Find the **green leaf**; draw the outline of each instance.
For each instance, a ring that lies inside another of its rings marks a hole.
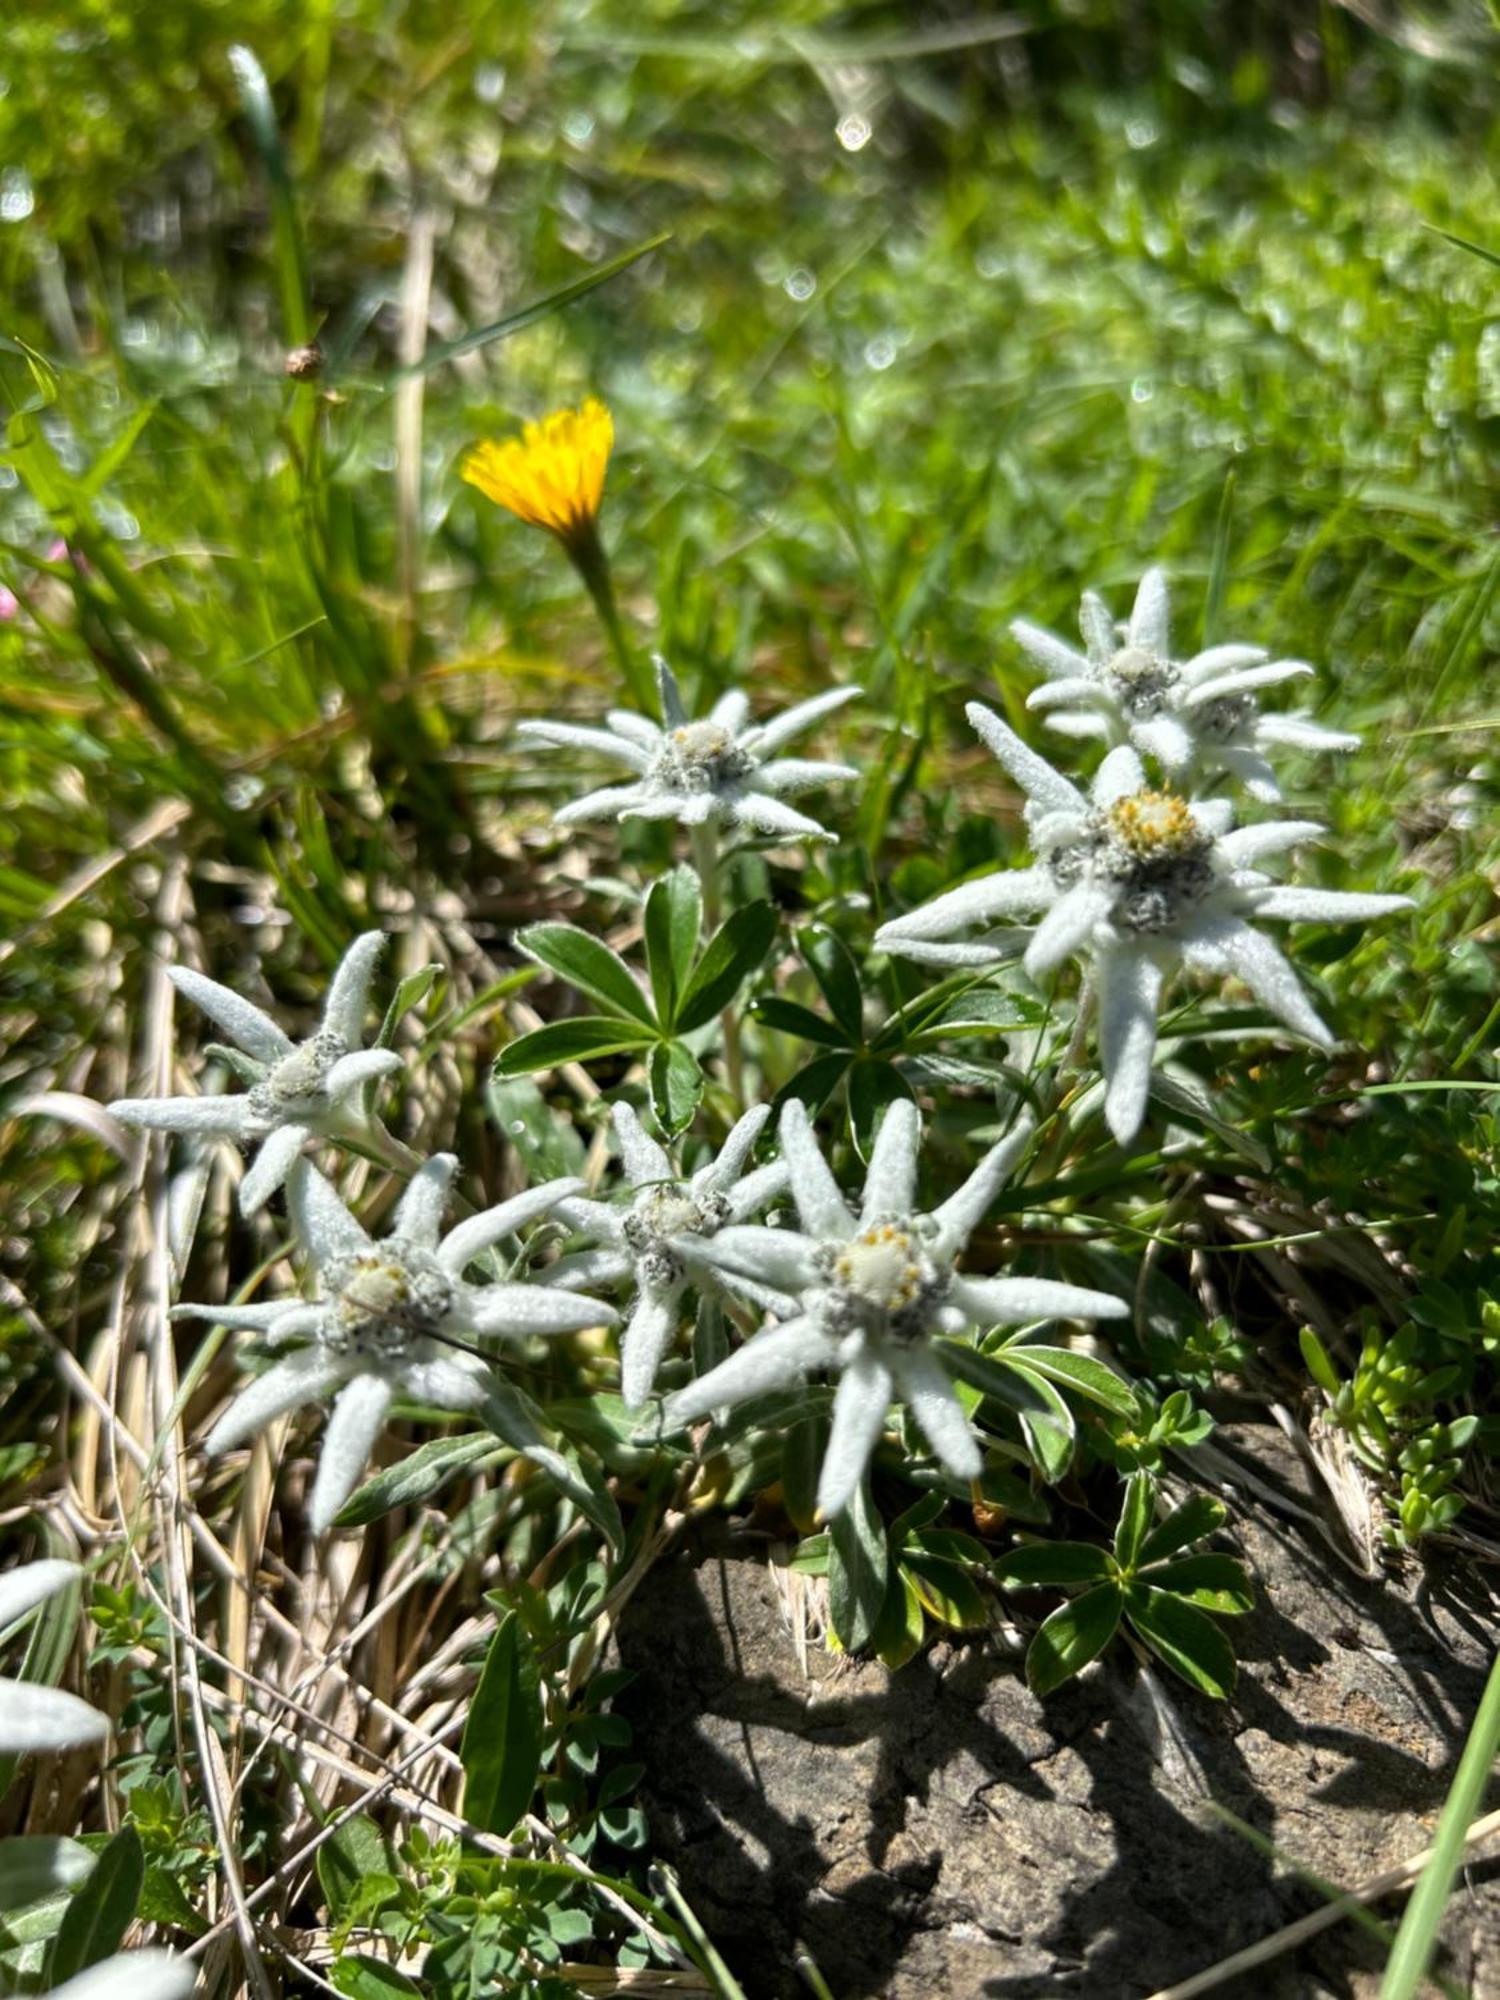
[[[923,1607],[915,1582],[900,1566],[894,1566],[889,1575],[881,1613],[870,1641],[871,1649],[887,1668],[894,1671],[907,1664],[920,1648],[925,1630]]]
[[[1331,1397],[1337,1397],[1341,1387],[1340,1378],[1320,1338],[1311,1326],[1302,1326],[1298,1335],[1303,1361],[1316,1384]]]
[[[960,1341],[940,1341],[934,1351],[949,1371],[1015,1412],[1038,1467],[1049,1484],[1065,1476],[1071,1463],[1076,1437],[1074,1418],[1063,1399],[1045,1376],[1034,1374],[1015,1357],[1024,1350],[1002,1349],[997,1355],[986,1355]]]
[[[1227,1510],[1223,1503],[1206,1494],[1193,1494],[1148,1533],[1140,1548],[1137,1560],[1137,1569],[1159,1562],[1221,1528],[1227,1518]]]
[[[687,988],[698,946],[702,917],[701,887],[695,870],[680,864],[654,883],[645,901],[644,928],[647,961],[658,1021],[669,1031],[675,1027],[679,998]]]
[[[901,1568],[909,1577],[923,1606],[933,1617],[949,1627],[962,1630],[982,1629],[989,1623],[985,1599],[972,1577],[957,1563],[909,1549],[901,1557]]]
[[[579,1016],[546,1025],[509,1043],[497,1058],[494,1074],[500,1078],[517,1077],[570,1062],[583,1062],[648,1046],[660,1039],[655,1029],[611,1017]]]
[[[316,1865],[319,1882],[332,1920],[336,1922],[351,1915],[364,1880],[377,1874],[390,1875],[392,1863],[385,1839],[374,1820],[359,1814],[340,1825],[317,1849]]]
[[[515,1612],[504,1613],[492,1640],[465,1725],[460,1752],[465,1775],[463,1809],[465,1817],[483,1829],[503,1837],[508,1835],[528,1810],[541,1770],[544,1722],[538,1668],[527,1637]]]
[[[386,1012],[374,1046],[383,1050],[393,1046],[397,1027],[408,1012],[422,1002],[444,970],[442,964],[434,962],[420,968],[401,980]]]
[[[819,1045],[841,1048],[846,1047],[846,1039],[839,1026],[798,1003],[773,995],[759,997],[752,1005],[750,1012],[767,1028]]]
[[[793,1076],[778,1092],[773,1102],[773,1112],[778,1114],[782,1105],[790,1098],[803,1102],[811,1116],[815,1116],[838,1088],[849,1065],[849,1059],[843,1052],[816,1058]]]
[[[481,1431],[430,1439],[396,1464],[380,1472],[360,1486],[334,1517],[340,1527],[364,1526],[400,1506],[418,1504],[434,1496],[463,1471],[486,1458],[498,1455],[495,1439],[489,1432]]]
[[[486,1105],[495,1124],[508,1143],[516,1149],[533,1183],[579,1175],[585,1160],[584,1144],[571,1121],[555,1112],[535,1085],[525,1078],[503,1079],[492,1076],[486,1088]]]
[[[558,922],[531,924],[517,933],[515,942],[522,951],[582,993],[599,1002],[610,1013],[655,1029],[656,1023],[650,1003],[624,960],[600,940],[577,927]]]
[[[1112,1583],[1101,1584],[1055,1610],[1040,1626],[1027,1652],[1026,1669],[1028,1684],[1036,1694],[1046,1696],[1104,1651],[1118,1627],[1124,1600],[1119,1587]]]
[[[63,1836],[18,1835],[0,1841],[0,1913],[22,1908],[60,1890],[74,1890],[93,1870],[96,1856],[79,1841]]]
[[[1135,1421],[1141,1416],[1139,1400],[1131,1386],[1104,1363],[1090,1355],[1056,1347],[1036,1344],[1020,1344],[1006,1351],[1030,1370],[1123,1417]]]
[[[1254,1607],[1253,1590],[1244,1567],[1238,1560],[1227,1555],[1209,1552],[1164,1563],[1146,1572],[1137,1571],[1142,1584],[1168,1591],[1189,1600],[1204,1610],[1224,1617],[1249,1613]]]
[[[1114,1554],[1120,1569],[1130,1573],[1135,1567],[1154,1516],[1155,1486],[1150,1474],[1144,1470],[1132,1474],[1126,1482],[1119,1521],[1114,1538]]]
[[[858,1652],[868,1647],[881,1615],[885,1597],[888,1569],[887,1540],[870,1495],[868,1479],[863,1479],[849,1505],[829,1524],[829,1616],[833,1633],[846,1652]]]
[[[729,1004],[746,978],[763,964],[779,924],[775,905],[762,901],[749,904],[728,918],[707,945],[682,996],[675,1025],[678,1033],[687,1033],[713,1019]]]
[[[1236,1678],[1236,1664],[1232,1647],[1226,1636],[1206,1613],[1172,1593],[1138,1582],[1127,1592],[1126,1609],[1129,1622],[1153,1653],[1188,1683],[1214,1699],[1226,1699],[1232,1694]]]
[[[349,2000],[405,2000],[405,1996],[421,1995],[422,1987],[382,1959],[348,1954],[336,1958],[329,1975],[332,1985]]]
[[[1009,1588],[1051,1587],[1066,1588],[1103,1581],[1112,1575],[1114,1567],[1108,1553],[1095,1545],[1072,1542],[1037,1542],[1025,1544],[1009,1551],[994,1563],[993,1572],[998,1582]]]
[[[862,1058],[854,1063],[849,1073],[848,1098],[851,1127],[855,1145],[862,1160],[868,1161],[882,1115],[897,1099],[913,1098],[913,1092],[901,1073],[890,1063]]]
[[[676,1137],[691,1123],[703,1095],[705,1080],[697,1059],[684,1043],[675,1040],[658,1044],[651,1054],[648,1072],[652,1109],[658,1123],[669,1138]]]
[[[859,967],[842,938],[828,926],[818,924],[805,927],[798,937],[799,950],[815,979],[832,1014],[850,1045],[857,1048],[864,1044],[863,1001]]]
[[[103,1848],[86,1883],[75,1893],[63,1917],[51,1950],[47,1984],[55,1987],[116,1952],[138,1909],[146,1869],[140,1838],[133,1824],[127,1822]]]
[[[147,1865],[138,1913],[140,1921],[178,1928],[195,1937],[203,1935],[208,1927],[207,1922],[191,1901],[180,1877],[162,1865]]]
[[[781,1477],[784,1501],[788,1515],[801,1535],[810,1535],[817,1521],[816,1494],[821,1461],[827,1438],[827,1421],[820,1413],[803,1417],[788,1426],[782,1441]]]

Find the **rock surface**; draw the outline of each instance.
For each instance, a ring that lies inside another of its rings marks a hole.
[[[1027,1692],[1014,1659],[994,1639],[934,1647],[898,1674],[796,1642],[788,1578],[764,1543],[729,1536],[662,1561],[637,1592],[619,1631],[621,1661],[639,1675],[619,1703],[636,1728],[655,1849],[679,1868],[687,1895],[752,2000],[808,1995],[794,1962],[805,1948],[837,2000],[1034,1999],[1060,1994],[1138,2000],[1262,1938],[1324,1902],[1305,1875],[1350,1888],[1427,1845],[1497,1638],[1489,1602],[1461,1578],[1363,1580],[1264,1504],[1245,1502],[1230,1537],[1256,1577],[1259,1609],[1235,1626],[1242,1673],[1235,1701],[1221,1707],[1164,1675],[1143,1675],[1118,1643],[1088,1678],[1042,1703]],[[1228,2000],[1374,1999],[1384,1954],[1355,1924],[1341,1922],[1301,1950],[1213,1989]],[[1449,1911],[1443,1972],[1477,2000],[1500,2000],[1500,1879],[1480,1862]],[[1274,1443],[1258,1431],[1225,1441],[1258,1454],[1258,1477],[1292,1488]],[[1213,1799],[1261,1837],[1260,1844],[1211,1809]]]

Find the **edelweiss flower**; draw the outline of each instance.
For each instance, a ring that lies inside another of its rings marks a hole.
[[[630,766],[638,775],[634,783],[595,791],[564,807],[554,816],[560,825],[601,818],[675,819],[690,827],[720,818],[756,834],[784,838],[835,840],[818,822],[783,803],[780,797],[859,775],[852,767],[835,763],[771,757],[786,741],[861,692],[845,686],[810,699],[761,724],[747,726],[749,699],[739,691],[723,696],[705,720],[688,720],[676,680],[668,664],[658,657],[656,664],[664,727],[630,711],[610,711],[607,730],[543,721],[522,722],[516,733],[530,743],[597,750]]]
[[[482,1402],[491,1373],[486,1362],[455,1344],[465,1337],[519,1337],[575,1331],[614,1321],[614,1308],[531,1283],[469,1284],[462,1275],[474,1257],[586,1186],[576,1178],[553,1181],[482,1212],[441,1236],[441,1220],[457,1159],[440,1153],[415,1173],[397,1208],[391,1234],[374,1242],[323,1176],[300,1162],[288,1182],[290,1216],[320,1280],[320,1298],[241,1306],[183,1305],[173,1317],[208,1319],[226,1327],[264,1332],[274,1345],[299,1337],[310,1343],[277,1363],[248,1387],[210,1433],[205,1446],[212,1454],[231,1448],[290,1410],[338,1391],[308,1508],[314,1531],[326,1530],[361,1475],[396,1394],[447,1408],[468,1409]]]
[[[60,1750],[105,1738],[110,1726],[107,1716],[81,1699],[60,1689],[0,1678],[0,1753],[9,1755]],[[53,1594],[77,1580],[81,1573],[77,1564],[57,1558],[31,1562],[0,1576],[0,1631],[7,1629]]]
[[[1168,589],[1162,570],[1153,568],[1142,579],[1128,626],[1118,629],[1099,595],[1085,592],[1079,620],[1087,651],[1083,656],[1050,633],[1021,619],[1012,624],[1011,633],[1050,679],[1029,697],[1028,707],[1047,711],[1046,724],[1063,733],[1126,743],[1157,759],[1169,775],[1180,776],[1195,768],[1222,771],[1243,781],[1254,797],[1275,801],[1282,795],[1263,750],[1270,745],[1322,751],[1358,748],[1358,737],[1325,729],[1302,714],[1258,714],[1255,696],[1259,689],[1314,672],[1306,662],[1270,661],[1264,648],[1234,644],[1214,646],[1183,663],[1170,656]]]
[[[719,1274],[698,1252],[724,1225],[744,1222],[787,1185],[787,1167],[779,1161],[741,1176],[743,1168],[769,1116],[769,1106],[755,1107],[736,1122],[717,1158],[684,1181],[662,1148],[644,1132],[631,1106],[617,1102],[611,1115],[634,1198],[623,1205],[571,1198],[558,1204],[556,1219],[600,1247],[564,1257],[545,1274],[549,1282],[565,1287],[607,1285],[633,1277],[638,1297],[621,1342],[621,1392],[627,1407],[636,1408],[648,1397],[657,1370],[677,1328],[681,1299],[690,1282],[716,1284]],[[765,1307],[791,1309],[784,1296],[737,1275],[724,1273],[729,1288]]]
[[[551,531],[570,549],[592,537],[614,437],[611,413],[599,399],[590,397],[578,410],[561,409],[524,426],[520,439],[482,441],[469,451],[461,465],[461,478],[524,521]]]
[[[1043,1279],[965,1277],[955,1269],[957,1257],[988,1210],[1027,1135],[1023,1129],[992,1149],[958,1191],[930,1215],[913,1215],[920,1135],[920,1116],[911,1101],[899,1100],[888,1109],[872,1150],[859,1218],[853,1216],[820,1152],[803,1104],[790,1099],[781,1112],[780,1135],[803,1232],[752,1226],[727,1226],[703,1246],[703,1258],[794,1295],[795,1316],[758,1334],[728,1359],[668,1401],[663,1421],[674,1429],[717,1408],[785,1388],[817,1370],[840,1370],[830,1437],[818,1487],[818,1507],[831,1518],[851,1499],[884,1424],[893,1393],[906,1400],[938,1458],[955,1478],[974,1479],[981,1469],[981,1454],[932,1335],[1059,1317],[1118,1317],[1129,1311],[1123,1300],[1095,1291]]]
[[[1314,821],[1276,821],[1232,830],[1232,807],[1224,800],[1193,801],[1146,787],[1140,759],[1127,745],[1108,753],[1086,798],[982,705],[970,704],[966,713],[979,734],[1030,798],[1025,812],[1038,858],[1034,867],[989,874],[880,927],[875,942],[892,953],[939,964],[983,965],[1003,955],[993,942],[948,942],[969,925],[1045,911],[1025,953],[1026,971],[1037,979],[1077,951],[1091,949],[1098,997],[1100,1061],[1107,1080],[1105,1118],[1122,1144],[1134,1136],[1144,1116],[1162,987],[1179,964],[1216,976],[1234,974],[1281,1021],[1322,1048],[1332,1048],[1335,1038],[1311,1007],[1287,958],[1249,919],[1343,922],[1371,919],[1411,905],[1408,897],[1334,892],[1276,885],[1253,865],[1323,831]]]
[[[187,968],[169,967],[168,974],[177,990],[207,1014],[235,1045],[234,1067],[251,1086],[245,1095],[118,1100],[108,1107],[118,1119],[143,1128],[231,1138],[260,1150],[239,1186],[241,1214],[252,1217],[286,1180],[290,1168],[312,1137],[356,1136],[361,1128],[358,1093],[368,1082],[402,1067],[395,1051],[359,1049],[372,971],[386,941],[383,932],[371,931],[355,939],[333,974],[318,1031],[296,1045],[265,1012],[230,989]]]

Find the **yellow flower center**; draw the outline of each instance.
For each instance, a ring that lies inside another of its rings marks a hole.
[[[520,439],[482,441],[471,449],[461,465],[461,478],[526,522],[548,529],[569,544],[590,533],[601,502],[605,473],[613,443],[613,421],[607,408],[596,398],[588,398],[578,410],[557,410],[537,422],[524,425]]]
[[[700,764],[713,763],[729,749],[732,739],[729,730],[722,725],[711,721],[698,721],[675,728],[670,732],[672,745],[680,758],[689,763]]]
[[[1110,829],[1130,853],[1142,859],[1188,854],[1204,846],[1204,837],[1187,801],[1177,794],[1146,789],[1121,799],[1108,808],[1107,817]]]
[[[853,1239],[836,1258],[833,1271],[839,1286],[870,1304],[894,1313],[910,1305],[919,1293],[922,1274],[910,1234],[892,1224],[882,1224]]]

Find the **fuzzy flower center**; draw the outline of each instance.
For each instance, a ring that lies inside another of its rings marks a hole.
[[[347,1052],[347,1040],[336,1031],[323,1028],[274,1065],[249,1093],[251,1107],[259,1122],[268,1127],[290,1117],[319,1115],[328,1109],[326,1083],[332,1068]]]
[[[1171,662],[1143,647],[1127,646],[1112,656],[1105,670],[1123,707],[1134,719],[1143,720],[1160,713],[1178,679],[1177,669]]]
[[[436,1331],[453,1306],[453,1283],[433,1256],[393,1237],[367,1251],[352,1252],[324,1269],[330,1304],[322,1334],[324,1344],[340,1352],[357,1352],[388,1359],[409,1355],[415,1344]]]
[[[752,757],[736,746],[733,734],[726,726],[708,719],[681,725],[668,732],[653,775],[670,790],[692,792],[716,791],[743,778],[754,768]]]
[[[823,1313],[831,1331],[840,1336],[860,1332],[910,1342],[925,1334],[932,1309],[947,1287],[948,1274],[936,1269],[909,1221],[889,1221],[870,1226],[843,1245],[829,1246],[823,1253],[829,1289],[824,1296]]]
[[[687,1235],[713,1235],[729,1217],[729,1206],[722,1195],[695,1196],[682,1186],[666,1183],[643,1190],[636,1198],[622,1224],[625,1240],[639,1261],[644,1276],[653,1283],[668,1284],[683,1275],[683,1262],[671,1246],[671,1238]]]
[[[1111,833],[1131,857],[1145,861],[1186,855],[1201,848],[1206,842],[1187,801],[1178,794],[1147,789],[1120,799],[1107,809],[1106,818]]]
[[[1142,789],[1091,815],[1082,834],[1057,845],[1046,858],[1050,873],[1060,890],[1070,888],[1085,878],[1108,880],[1116,890],[1111,919],[1121,929],[1139,934],[1167,932],[1201,903],[1217,881],[1212,859],[1213,840],[1196,819],[1187,800],[1174,793]]]

